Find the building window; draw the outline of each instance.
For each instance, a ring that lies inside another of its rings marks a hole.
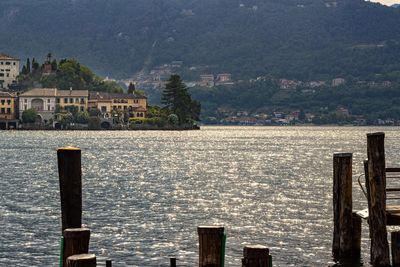
[[[74,99],[72,98],[70,98],[69,101],[71,103],[73,103]]]
[[[48,109],[50,112],[51,108],[50,105],[48,105]]]
[[[85,102],[84,98],[81,98],[80,102],[81,100],[81,104],[84,104]]]
[[[60,99],[58,97],[56,100],[57,105],[58,104],[60,103]]]
[[[0,113],[3,114],[5,113],[5,108],[1,108],[1,109]]]
[[[7,114],[11,114],[11,108],[7,108]]]
[[[27,99],[24,99],[24,103],[27,103]]]
[[[27,105],[24,105],[24,110],[27,110]]]
[[[0,73],[0,77],[4,77],[4,73]]]
[[[6,62],[6,65],[11,65],[11,62]]]
[[[64,98],[64,102],[65,104],[68,103],[68,98]]]
[[[16,64],[14,61],[13,63],[14,67]]]
[[[80,108],[81,113],[82,112],[84,112],[84,107],[82,105]]]
[[[5,100],[3,98],[1,101],[2,106],[3,105],[5,104]]]
[[[10,105],[11,105],[11,100],[7,100],[7,104]]]
[[[101,109],[101,110],[102,113],[106,113],[107,111],[107,110],[106,106],[102,106]]]

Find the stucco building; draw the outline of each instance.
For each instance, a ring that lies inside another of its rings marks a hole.
[[[10,56],[5,54],[0,54],[0,89],[8,89],[10,85],[15,84],[17,80],[17,76],[19,75],[19,59]]]
[[[0,129],[4,129],[17,128],[18,124],[16,105],[16,96],[7,92],[0,92]]]
[[[66,111],[69,107],[77,107],[77,111],[82,112],[87,111],[88,109],[88,103],[89,91],[87,90],[57,90],[56,99],[56,109],[59,113],[60,112]]]
[[[113,112],[119,111],[121,112],[128,113],[130,118],[145,118],[147,110],[147,97],[135,94],[120,94],[116,93],[94,92],[90,92],[89,97],[89,108],[93,108],[98,109],[105,118],[110,118]]]
[[[31,109],[31,108],[36,110],[38,114],[38,120],[42,122],[47,122],[51,119],[53,119],[56,107],[57,89],[55,88],[36,88],[19,95],[19,116],[22,120],[22,113],[26,110]]]

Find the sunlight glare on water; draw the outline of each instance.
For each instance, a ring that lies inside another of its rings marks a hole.
[[[274,259],[274,266],[328,266],[333,264],[331,258],[332,220],[332,157],[334,152],[353,152],[353,196],[355,209],[363,209],[367,204],[355,179],[363,172],[362,162],[366,157],[366,132],[386,131],[386,160],[388,166],[399,166],[400,134],[398,128],[314,127],[202,127],[200,131],[173,132],[165,131],[130,131],[24,132],[20,131],[0,132],[1,155],[0,176],[0,266],[58,266],[60,227],[60,206],[56,154],[56,148],[69,145],[80,147],[82,151],[83,183],[83,221],[91,230],[91,251],[98,256],[99,266],[103,266],[106,258],[112,259],[115,266],[169,266],[169,257],[178,257],[178,266],[196,266],[198,259],[197,225],[224,225],[227,233],[226,266],[241,266],[242,248],[248,244],[260,244],[268,246]],[[368,263],[368,230],[363,223],[363,261]]]

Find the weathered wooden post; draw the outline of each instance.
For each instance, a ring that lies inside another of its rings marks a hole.
[[[224,255],[222,255],[223,247],[224,227],[216,226],[198,226],[199,244],[199,267],[220,267],[223,260]]]
[[[176,267],[176,258],[170,258],[170,267]]]
[[[259,245],[256,245],[252,246],[245,246],[243,252],[242,267],[269,267],[269,250],[267,247]]]
[[[370,218],[369,214],[371,213],[371,203],[370,196],[371,196],[369,183],[368,166],[368,159],[367,159],[363,161],[364,166],[365,182],[366,193],[367,195],[368,213],[368,217],[367,219],[368,225],[371,225]],[[369,234],[370,238],[372,236],[372,232],[371,227],[367,227],[369,228]],[[370,255],[372,255],[372,247],[370,247]]]
[[[361,238],[361,219],[356,216],[352,211],[352,153],[335,153],[333,159],[333,201],[334,223],[334,227],[332,251],[335,260],[356,256],[360,256]]]
[[[374,267],[379,266],[390,266],[389,247],[387,238],[386,219],[386,174],[385,161],[384,138],[384,133],[372,133],[367,135],[368,172],[369,187],[370,195],[370,207],[369,216],[371,239],[371,263]]]
[[[112,260],[106,260],[106,267],[112,267]]]
[[[61,201],[62,217],[62,231],[68,228],[81,228],[82,212],[82,195],[81,160],[81,152],[80,148],[68,147],[57,149],[60,190]]]
[[[79,255],[74,255],[67,258],[66,265],[66,267],[96,267],[96,256],[93,254],[77,254]]]
[[[69,256],[80,254],[86,254],[90,251],[89,250],[90,230],[86,228],[69,228],[64,230],[63,234],[64,238],[64,265],[62,266],[65,266],[66,260]]]
[[[400,267],[400,232],[398,231],[394,232],[391,232],[391,246],[392,262],[392,266],[395,267]]]

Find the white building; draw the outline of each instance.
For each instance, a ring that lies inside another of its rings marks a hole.
[[[16,83],[17,77],[19,74],[19,59],[14,58],[5,54],[0,54],[0,89],[7,89],[11,84]]]
[[[36,110],[38,114],[39,119],[44,122],[46,122],[53,118],[54,116],[56,104],[57,90],[56,88],[38,88],[30,90],[24,93],[19,96],[19,115],[21,120],[22,114],[25,110],[31,109],[31,108]]]

